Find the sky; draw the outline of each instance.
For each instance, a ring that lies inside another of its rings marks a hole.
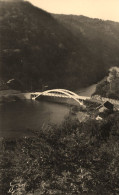
[[[47,11],[52,13],[65,14],[69,14],[82,15],[87,16],[93,18],[99,18],[105,20],[110,20],[119,22],[119,0],[26,0],[32,3],[34,5]]]

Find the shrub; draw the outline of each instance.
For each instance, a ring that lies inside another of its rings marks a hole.
[[[118,169],[119,153],[119,145],[118,141],[119,131],[119,113],[115,112],[103,121],[89,120],[85,122],[81,123],[76,120],[72,120],[68,117],[60,127],[55,126],[51,126],[38,132],[34,131],[34,135],[31,137],[25,137],[14,140],[4,139],[1,140],[2,145],[0,154],[1,174],[0,184],[1,186],[1,194],[8,194],[8,190],[15,190],[17,195],[19,192],[24,195],[28,192],[34,193],[35,190],[39,190],[39,194],[86,194],[113,194],[118,193],[119,173]],[[20,187],[24,185],[24,189]]]

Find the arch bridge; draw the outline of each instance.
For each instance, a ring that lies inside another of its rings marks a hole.
[[[80,96],[73,92],[65,89],[50,89],[52,90],[47,90],[43,92],[37,92],[31,93],[32,99],[35,100],[41,96],[48,96],[64,98],[70,98],[76,101],[79,105],[84,106],[83,101],[84,99],[85,101],[88,97],[87,98],[82,96]]]

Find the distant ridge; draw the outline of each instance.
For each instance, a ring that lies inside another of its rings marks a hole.
[[[31,90],[42,89],[42,87],[47,85],[51,88],[57,88],[78,89],[97,82],[103,78],[108,73],[108,69],[113,66],[119,66],[119,24],[114,22],[104,21],[97,19],[92,19],[84,16],[64,15],[60,15],[50,14],[34,6],[26,1],[14,1],[19,3],[10,2],[8,5],[5,1],[0,1],[0,74],[0,78],[5,81],[9,80],[13,78],[20,81],[23,85],[24,89]]]

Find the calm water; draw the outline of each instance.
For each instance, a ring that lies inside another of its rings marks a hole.
[[[58,124],[62,123],[65,117],[69,115],[70,107],[63,104],[51,103],[52,102],[34,101],[30,100],[32,101],[21,101],[11,102],[3,104],[0,105],[0,137],[14,137],[12,136],[18,137],[16,136],[30,135],[30,133],[29,129],[41,130],[40,129],[43,125],[47,126],[49,124]],[[95,85],[93,85],[89,87],[76,92],[80,95],[90,96],[95,90]],[[82,112],[78,114],[82,117]]]
[[[29,129],[33,129],[38,130],[44,125],[47,125],[52,123],[56,124],[60,124],[69,113],[70,108],[69,107],[62,104],[58,104],[49,102],[38,101],[34,101],[30,100],[32,101],[20,101],[12,102],[0,105],[0,137],[5,136],[9,137],[12,136],[29,135]]]

